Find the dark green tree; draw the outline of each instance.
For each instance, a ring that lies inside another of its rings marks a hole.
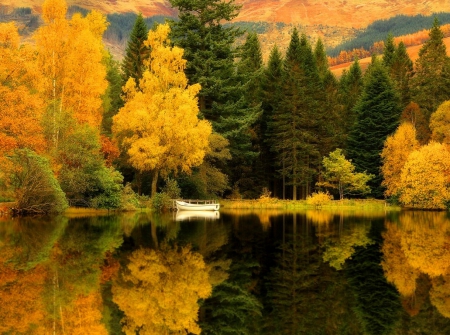
[[[356,122],[356,113],[354,108],[361,94],[363,85],[363,74],[358,59],[356,59],[351,66],[348,72],[344,72],[340,79],[339,86],[339,99],[342,110],[339,119],[342,128],[341,139],[337,142],[341,147],[345,147],[347,143],[347,137]]]
[[[384,43],[383,60],[383,64],[389,69],[391,68],[394,61],[396,49],[394,42],[394,38],[392,34],[388,34],[386,41]]]
[[[433,26],[430,31],[429,35],[430,39],[425,43],[419,52],[419,57],[416,61],[415,66],[415,74],[412,81],[413,101],[418,103],[428,121],[431,115],[437,108],[440,104],[450,98],[450,59],[447,55],[446,51],[446,47],[443,41],[444,35],[440,28],[438,19],[435,18]]]
[[[272,185],[270,189],[272,190],[274,196],[278,196],[278,189],[277,184],[279,179],[276,175],[276,170],[282,167],[275,158],[275,150],[272,150],[276,143],[276,130],[269,125],[273,120],[275,113],[279,110],[283,92],[282,88],[283,70],[283,61],[282,56],[276,44],[271,51],[267,66],[264,70],[263,76],[261,81],[262,91],[262,105],[263,113],[261,119],[261,132],[263,137],[263,141],[261,153],[261,157],[264,164],[264,171],[266,171],[266,181]],[[285,183],[283,178],[282,193],[282,198],[285,199]]]
[[[390,79],[386,69],[378,59],[374,57],[365,77],[363,90],[361,96],[356,105],[354,110],[357,116],[356,122],[352,130],[349,135],[347,149],[348,157],[356,167],[357,172],[366,172],[375,176],[368,184],[372,190],[371,195],[377,198],[383,198],[382,176],[380,172],[381,162],[380,154],[383,148],[384,142],[387,136],[394,132],[398,125],[401,112],[398,96]]]
[[[405,44],[401,41],[396,49],[393,61],[391,65],[390,72],[391,77],[393,80],[397,91],[400,95],[400,102],[403,110],[411,101],[411,79],[413,75],[414,71],[413,67],[413,63],[408,54],[406,48]]]
[[[246,176],[251,172],[251,165],[258,154],[252,146],[252,135],[253,127],[260,113],[260,105],[251,105],[245,96],[245,87],[237,73],[234,60],[238,55],[235,45],[236,38],[244,33],[233,25],[223,25],[237,16],[240,8],[234,1],[224,2],[217,0],[196,1],[192,0],[171,0],[171,5],[179,11],[178,21],[171,21],[171,38],[174,43],[184,49],[184,57],[187,61],[186,74],[190,84],[200,83],[202,89],[199,94],[199,105],[201,114],[213,124],[213,129],[225,137],[230,143],[230,151],[233,158],[228,172],[231,176],[231,182],[248,189]]]
[[[141,13],[137,17],[135,22],[127,44],[126,53],[122,63],[123,79],[125,83],[130,77],[135,79],[137,85],[142,76],[145,69],[144,60],[148,58],[150,51],[149,47],[145,46],[144,42],[147,40],[148,34],[148,28]]]

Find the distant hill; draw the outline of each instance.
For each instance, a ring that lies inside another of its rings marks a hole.
[[[343,71],[349,69],[352,63],[350,62],[348,63],[341,64],[331,67],[331,71],[339,78],[342,74]],[[408,47],[407,50],[409,56],[414,63],[417,58],[418,58],[419,52],[423,45],[418,45],[416,46]],[[367,57],[359,60],[360,65],[364,72],[365,69],[366,70],[371,61],[371,57]],[[443,39],[446,46],[447,52],[447,53],[450,57],[450,37],[448,37]]]
[[[273,23],[278,22],[300,24],[304,26],[317,25],[332,26],[350,28],[364,28],[376,20],[385,19],[399,15],[428,15],[435,13],[448,11],[448,0],[410,0],[406,1],[398,0],[373,0],[369,1],[353,0],[236,0],[236,4],[241,4],[242,8],[236,21],[257,21]],[[89,9],[95,9],[108,14],[115,13],[142,12],[144,16],[162,15],[167,16],[176,16],[176,12],[167,0],[111,0],[107,1],[89,0],[67,0],[68,5],[75,5]],[[43,0],[2,0],[0,5],[4,8],[11,7],[30,7],[33,11],[40,12]]]

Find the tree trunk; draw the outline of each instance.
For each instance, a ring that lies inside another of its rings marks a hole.
[[[152,178],[151,193],[151,197],[152,197],[156,194],[157,190],[157,183],[159,175],[159,171],[154,169]]]

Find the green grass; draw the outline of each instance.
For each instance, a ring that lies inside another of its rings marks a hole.
[[[270,198],[271,199],[259,200],[220,200],[221,207],[228,209],[287,209],[289,210],[296,209],[300,210],[305,209],[311,209],[318,208],[318,206],[308,205],[305,200],[297,200],[299,201],[274,199]],[[343,200],[334,200],[319,207],[320,208],[339,209],[380,209],[399,210],[401,207],[389,205],[385,200],[365,199],[345,199]]]

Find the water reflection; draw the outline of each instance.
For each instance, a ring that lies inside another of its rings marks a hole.
[[[0,334],[176,334],[180,333],[207,334],[235,333],[246,334],[450,334],[450,222],[447,213],[410,211],[401,213],[330,211],[285,212],[275,211],[224,211],[212,219],[197,215],[181,221],[173,213],[158,215],[143,212],[109,216],[2,219],[0,228]]]

